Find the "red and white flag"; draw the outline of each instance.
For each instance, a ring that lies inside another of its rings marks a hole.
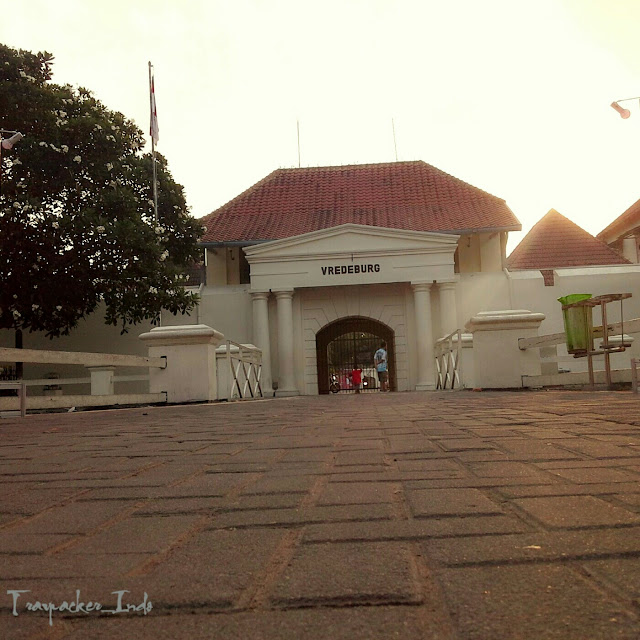
[[[157,114],[153,73],[150,69],[150,133],[153,143],[157,144],[159,140],[159,131]]]

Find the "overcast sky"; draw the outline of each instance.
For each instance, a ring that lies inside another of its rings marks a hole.
[[[623,104],[632,110],[632,118],[623,121],[609,106],[613,100],[640,95],[640,2],[633,0],[328,0],[321,2],[304,0],[49,0],[3,0],[2,42],[13,47],[55,54],[54,81],[89,87],[108,107],[122,112],[149,133],[148,60],[154,64],[160,139],[158,150],[167,157],[175,179],[183,185],[194,216],[201,217],[230,200],[276,168],[298,166],[296,120],[300,122],[301,164],[315,166],[394,161],[396,156],[392,128],[394,118],[398,160],[422,160],[506,200],[527,231],[552,207],[595,235],[640,197],[640,109],[637,101]],[[511,234],[510,250],[523,234]]]

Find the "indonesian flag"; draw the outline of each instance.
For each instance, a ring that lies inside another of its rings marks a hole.
[[[150,107],[151,111],[150,116],[150,133],[153,143],[157,144],[159,140],[159,129],[158,124],[156,104],[154,84],[154,78],[152,74],[150,82]]]

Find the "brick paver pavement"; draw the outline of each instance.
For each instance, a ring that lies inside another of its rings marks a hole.
[[[345,639],[603,639],[640,638],[640,400],[628,392],[549,392],[509,393],[415,393],[293,398],[231,404],[182,406],[33,416],[0,420],[0,638],[94,638]],[[86,605],[79,613],[53,612],[38,610],[78,599]],[[122,607],[137,605],[131,613],[97,613],[87,603],[101,603],[103,610],[116,609],[119,590]]]

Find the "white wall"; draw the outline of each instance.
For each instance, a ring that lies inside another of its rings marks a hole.
[[[357,315],[372,318],[387,324],[395,332],[398,384],[400,390],[411,389],[415,382],[417,367],[410,337],[415,335],[413,293],[408,283],[359,286],[304,288],[296,289],[293,300],[294,320],[294,354],[298,389],[305,394],[317,394],[315,335],[325,325],[342,317]],[[563,332],[561,305],[556,298],[573,293],[590,293],[594,295],[630,292],[633,297],[624,303],[625,319],[640,318],[640,265],[556,270],[554,286],[544,286],[542,275],[537,271],[459,274],[456,289],[458,327],[462,329],[469,318],[481,311],[523,309],[544,313],[546,317],[540,328],[540,334]],[[201,305],[191,316],[173,316],[163,313],[163,326],[200,323],[210,326],[236,342],[253,343],[253,326],[252,301],[248,285],[205,287],[201,291]],[[24,348],[67,350],[147,355],[146,347],[137,336],[151,328],[150,324],[140,325],[121,336],[119,328],[104,325],[102,313],[98,312],[88,318],[69,336],[50,341],[41,334],[24,333]],[[25,378],[40,378],[53,371],[63,377],[88,377],[88,372],[81,367],[26,364]],[[272,368],[275,380],[278,376],[276,306],[275,296],[270,296],[269,304]],[[613,368],[628,367],[629,356],[640,357],[640,333],[630,351],[612,356]],[[433,338],[440,337],[439,291],[436,284],[432,290]],[[586,359],[571,359],[560,364],[571,371],[585,371]],[[116,386],[116,393],[146,391],[146,386],[141,383]],[[13,331],[0,331],[0,346],[14,347]],[[609,322],[619,321],[619,305],[610,304]],[[145,373],[139,369],[117,369],[116,375]],[[594,324],[600,324],[599,312],[594,314]],[[82,392],[65,386],[65,393]],[[602,368],[601,361],[596,360],[596,368]],[[558,354],[567,355],[561,347]]]

